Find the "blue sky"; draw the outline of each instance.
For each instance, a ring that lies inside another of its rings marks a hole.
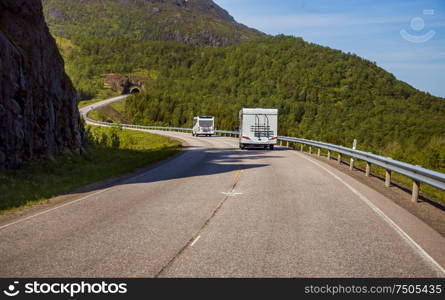
[[[375,62],[380,66],[394,74],[397,78],[410,84],[416,88],[430,93],[437,96],[445,97],[445,0],[312,0],[213,0],[225,9],[240,22],[269,34],[287,34],[301,37],[308,41],[355,54]]]

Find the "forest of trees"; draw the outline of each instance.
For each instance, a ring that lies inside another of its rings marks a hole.
[[[99,40],[75,36],[72,41],[75,47],[65,53],[69,73],[83,98],[93,97],[101,85],[100,75],[111,72],[124,73],[146,70],[153,75],[144,92],[126,101],[125,117],[136,124],[181,126],[190,127],[194,115],[203,114],[215,116],[218,129],[235,130],[238,125],[237,114],[241,107],[279,108],[279,134],[301,137],[350,146],[354,138],[359,140],[359,149],[389,156],[445,172],[445,100],[417,90],[370,62],[357,56],[306,42],[299,38],[284,36],[267,36],[235,46],[221,47],[201,47],[169,42],[139,42],[119,40]]]

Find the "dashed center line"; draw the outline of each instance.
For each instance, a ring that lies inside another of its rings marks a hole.
[[[221,193],[229,197],[234,197],[240,195],[244,194],[243,193],[233,191],[229,192],[223,192]]]
[[[219,211],[223,205],[230,196],[226,195],[213,211],[209,218],[206,221],[197,233],[197,237],[190,240],[180,249],[174,257],[172,257],[170,261],[160,269],[158,273],[153,277],[159,278],[167,269],[177,261],[186,250],[187,248],[192,247],[197,243],[201,236],[201,234],[207,227]],[[234,172],[234,176],[232,182],[232,189],[231,193],[234,193],[236,187],[239,181],[240,176],[243,171],[239,169]]]
[[[201,235],[199,235],[199,236],[195,238],[195,239],[191,244],[190,246],[192,247],[198,242],[201,237]]]

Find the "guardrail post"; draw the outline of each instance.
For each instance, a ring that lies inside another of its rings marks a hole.
[[[371,169],[371,165],[368,161],[366,164],[366,176],[369,177],[370,175]]]
[[[286,147],[289,148],[289,141],[286,141]]]
[[[317,155],[320,156],[321,156],[321,150],[319,147],[318,150]]]
[[[327,159],[330,160],[331,158],[331,152],[332,151],[328,150],[327,155]]]
[[[313,147],[309,146],[309,154],[312,154],[312,148]]]
[[[350,161],[350,170],[352,171],[354,168],[354,158],[351,158]]]
[[[304,144],[301,144],[300,151],[303,152],[304,152]]]
[[[391,172],[390,170],[386,170],[385,179],[385,187],[390,187],[391,185]]]
[[[338,157],[337,158],[338,164],[341,164],[342,158],[342,157],[341,153],[338,153]]]
[[[421,183],[419,181],[413,180],[412,198],[412,202],[418,202],[419,200],[419,195],[420,185]]]

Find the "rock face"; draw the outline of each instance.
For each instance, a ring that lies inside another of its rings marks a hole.
[[[68,149],[73,150],[81,149],[83,138],[83,130],[77,107],[77,94],[64,70],[64,63],[58,51],[55,41],[51,36],[45,23],[40,0],[0,0],[0,158],[0,168],[15,168],[20,166],[24,161],[48,156]]]

